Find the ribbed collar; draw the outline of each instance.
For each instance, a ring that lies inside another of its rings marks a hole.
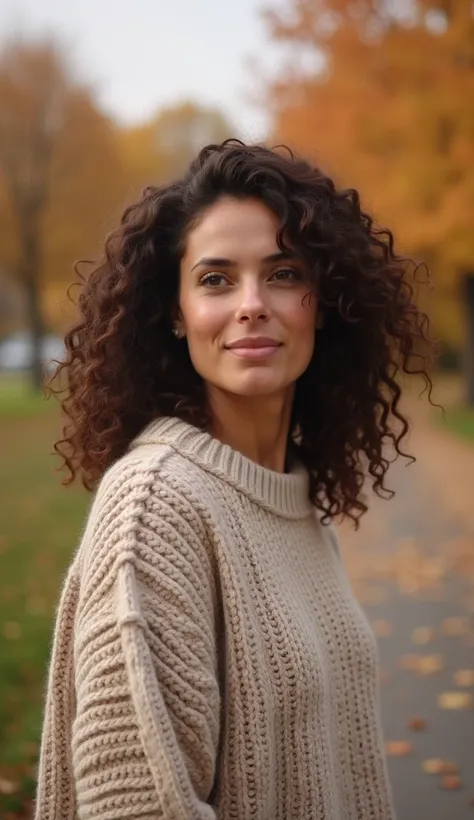
[[[183,456],[250,497],[253,501],[280,516],[295,519],[306,517],[313,512],[314,508],[309,498],[309,477],[303,465],[296,465],[291,473],[285,474],[273,471],[263,467],[229,446],[222,443],[209,434],[177,418],[165,417],[152,421],[132,443],[131,448],[144,445],[161,444],[168,445]]]

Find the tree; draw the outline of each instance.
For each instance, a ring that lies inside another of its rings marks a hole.
[[[283,43],[295,60],[302,54],[318,58],[318,70],[303,70],[278,78],[269,88],[269,101],[275,113],[275,137],[318,159],[339,181],[359,187],[364,202],[404,241],[402,250],[428,262],[434,274],[438,295],[433,305],[435,322],[440,335],[460,345],[462,339],[458,292],[461,270],[473,270],[474,236],[472,225],[474,203],[474,15],[471,0],[415,0],[400,13],[396,4],[350,0],[287,0],[282,11],[265,15],[272,39]],[[305,58],[304,67],[312,62]]]
[[[45,320],[42,308],[42,290],[49,281],[69,282],[75,258],[89,252],[104,228],[106,216],[124,190],[124,178],[115,131],[110,122],[97,109],[92,93],[73,78],[59,44],[51,41],[29,42],[18,40],[5,45],[0,57],[0,265],[22,283],[26,296],[28,322],[34,345],[32,384],[37,389],[42,383],[40,342],[45,330]]]
[[[126,163],[130,170],[134,184],[140,186],[168,181],[181,175],[189,163],[203,146],[210,143],[219,143],[233,135],[231,126],[220,111],[202,106],[190,101],[162,109],[150,122],[127,130],[123,135],[122,141]]]

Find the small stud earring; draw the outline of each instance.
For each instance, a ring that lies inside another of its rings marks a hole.
[[[179,332],[178,328],[174,327],[172,330],[173,335],[177,338],[179,337]]]

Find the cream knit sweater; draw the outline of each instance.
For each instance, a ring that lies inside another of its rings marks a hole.
[[[125,456],[107,472],[96,495],[81,544],[67,577],[58,612],[50,671],[39,772],[36,820],[289,820],[387,820],[394,817],[380,734],[375,641],[364,616],[352,595],[339,558],[333,528],[323,527],[309,501],[307,473],[280,474],[264,469],[217,440],[176,419],[160,419],[148,427]]]

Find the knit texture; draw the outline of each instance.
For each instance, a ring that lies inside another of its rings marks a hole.
[[[314,820],[387,820],[394,817],[380,733],[376,643],[364,614],[354,599],[340,560],[333,528],[322,526],[308,495],[308,477],[302,467],[287,475],[267,470],[197,429],[177,419],[160,419],[149,426],[104,477],[94,499],[82,541],[68,573],[58,610],[46,701],[35,820]]]

